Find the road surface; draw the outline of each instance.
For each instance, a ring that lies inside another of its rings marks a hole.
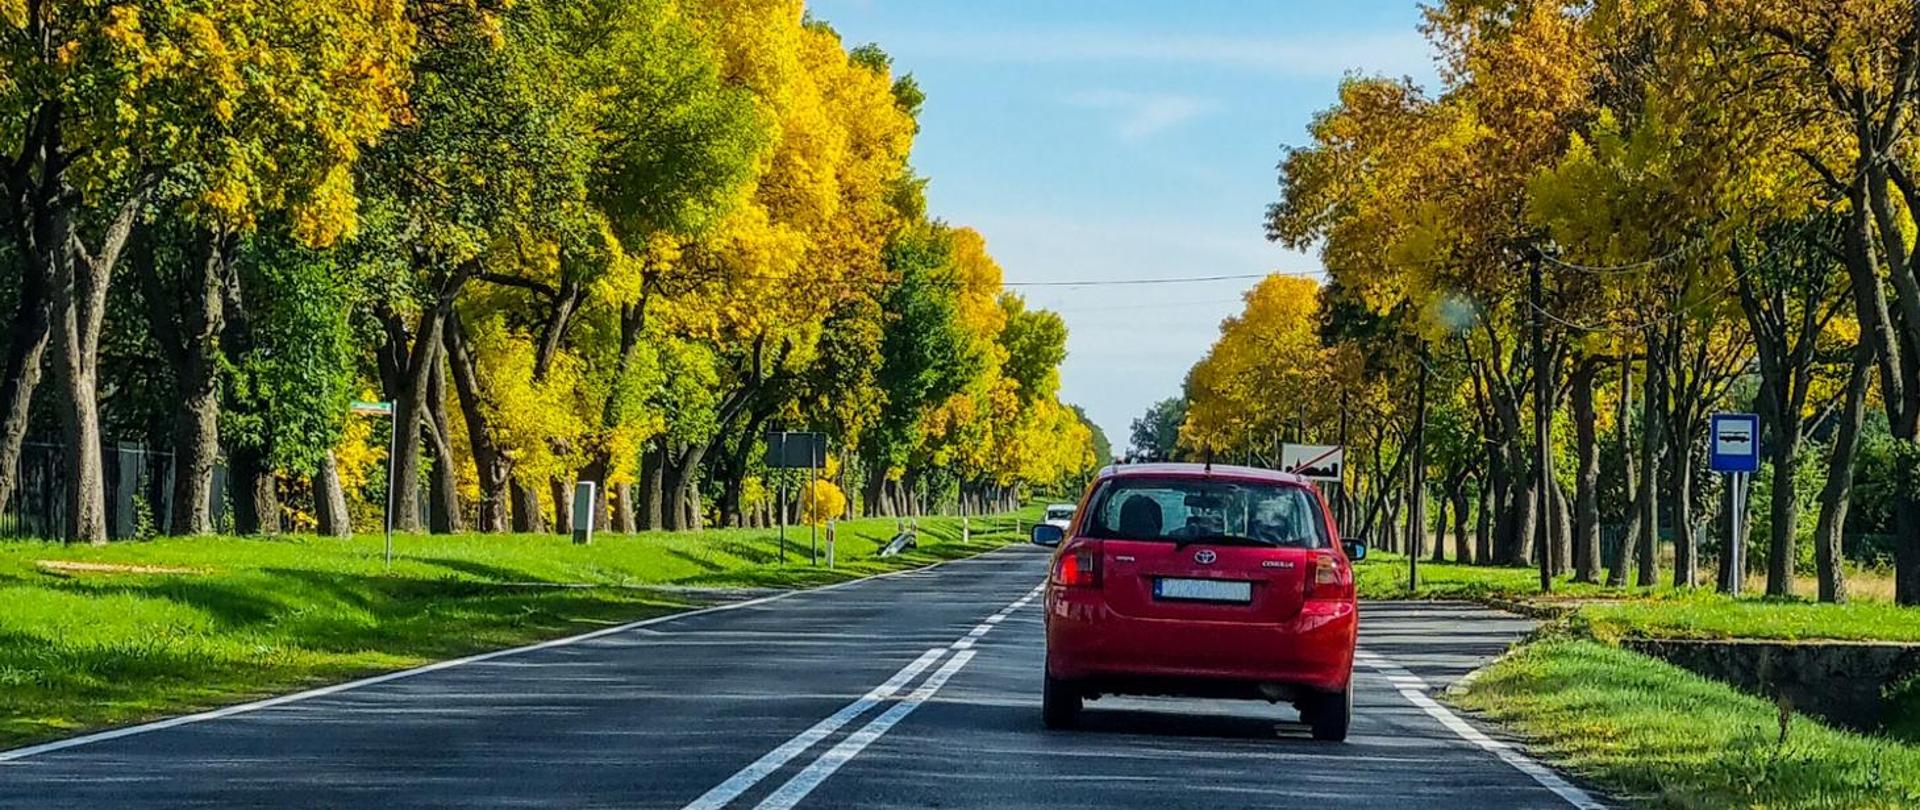
[[[1364,605],[1354,731],[1347,744],[1315,743],[1289,707],[1262,703],[1107,699],[1091,703],[1079,730],[1047,733],[1040,726],[1041,616],[1037,593],[1047,558],[1037,549],[1015,547],[947,565],[602,631],[596,637],[503,654],[174,725],[0,753],[0,807],[49,807],[158,805],[760,807],[1138,807],[1159,809],[1252,807],[1563,808],[1581,805],[1587,795],[1439,706],[1427,695],[1490,659],[1529,629],[1526,620],[1466,605],[1380,604]]]

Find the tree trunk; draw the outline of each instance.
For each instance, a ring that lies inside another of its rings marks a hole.
[[[665,500],[664,516],[668,519],[665,528],[678,531],[696,528],[698,497],[694,490],[700,464],[708,450],[708,442],[694,442],[677,453],[678,458],[671,458],[666,470],[663,485]]]
[[[664,495],[664,470],[665,438],[656,438],[649,443],[642,455],[639,494],[640,501],[638,515],[639,528],[643,530],[656,530],[664,527],[663,507]]]
[[[511,499],[511,522],[514,533],[547,533],[547,525],[538,489],[524,485],[517,478],[510,480],[509,487]]]
[[[388,380],[388,394],[396,410],[396,434],[392,443],[394,530],[401,532],[420,532],[420,460],[429,417],[428,410],[429,377],[436,361],[446,312],[430,306],[419,315],[416,328],[410,336],[396,314],[386,316],[388,357],[393,359]]]
[[[1799,506],[1794,484],[1799,467],[1797,430],[1786,436],[1775,434],[1774,439],[1769,536],[1767,595],[1772,596],[1791,596],[1793,592],[1793,578],[1797,553],[1794,544],[1794,531],[1799,515]]]
[[[1647,345],[1647,356],[1643,387],[1646,394],[1642,410],[1642,433],[1640,447],[1638,491],[1634,501],[1639,509],[1640,523],[1638,537],[1633,538],[1638,573],[1636,581],[1640,587],[1650,587],[1658,583],[1658,521],[1657,486],[1660,450],[1663,445],[1662,421],[1665,405],[1664,370],[1661,366],[1664,352],[1660,339],[1650,336]]]
[[[1576,457],[1575,492],[1572,517],[1573,529],[1572,559],[1575,583],[1597,583],[1600,579],[1599,481],[1600,474],[1599,449],[1596,431],[1597,415],[1594,400],[1595,379],[1601,366],[1597,359],[1591,358],[1578,365],[1571,381],[1570,397],[1576,436]]]
[[[1451,498],[1442,497],[1435,500],[1434,531],[1431,555],[1431,562],[1446,562],[1445,552],[1448,538],[1448,531],[1452,523],[1449,516],[1449,510],[1452,504]]]
[[[152,258],[151,240],[143,239],[132,260],[141,279],[151,335],[175,375],[179,403],[172,430],[173,476],[173,509],[168,532],[175,535],[204,535],[212,532],[212,478],[219,451],[220,393],[219,389],[220,337],[225,326],[228,239],[215,231],[200,234],[203,251],[197,272],[186,278],[184,295],[171,294]]]
[[[1676,588],[1691,588],[1696,585],[1698,544],[1693,520],[1691,497],[1693,452],[1690,425],[1676,424],[1671,427],[1671,443],[1669,467],[1669,511],[1673,529],[1675,556],[1673,583]]]
[[[1470,502],[1467,495],[1464,477],[1458,479],[1449,494],[1454,525],[1455,551],[1455,562],[1465,564],[1475,562],[1471,539],[1468,533]]]
[[[637,532],[634,505],[634,485],[630,483],[621,483],[613,486],[614,516],[613,531],[623,535],[631,535]]]
[[[1637,499],[1639,488],[1631,439],[1630,417],[1632,412],[1633,388],[1632,364],[1630,358],[1622,357],[1620,365],[1620,394],[1617,400],[1615,424],[1619,435],[1618,465],[1621,471],[1623,487],[1628,499],[1628,521],[1607,562],[1606,584],[1610,587],[1624,587],[1627,582],[1628,567],[1641,513]]]
[[[15,314],[7,329],[7,351],[4,378],[0,378],[0,438],[0,514],[5,512],[18,485],[19,463],[29,420],[31,402],[41,377],[45,351],[51,339],[51,305],[44,276],[31,268],[23,267]]]
[[[464,324],[456,313],[449,315],[445,331],[446,360],[467,429],[480,498],[476,506],[476,530],[495,534],[509,529],[508,517],[512,468],[511,461],[495,442],[490,417],[484,408],[476,361],[468,344]]]
[[[444,352],[437,352],[428,379],[426,432],[432,449],[429,518],[430,530],[436,534],[448,534],[462,531],[454,453],[450,435],[451,423],[448,414]]]
[[[240,447],[233,451],[230,458],[235,532],[244,535],[274,535],[281,531],[277,486],[273,472],[267,464],[263,452],[256,448]]]
[[[68,477],[67,540],[105,545],[107,538],[102,449],[98,400],[98,344],[110,274],[97,262],[86,262],[75,256],[63,239],[56,250],[52,311],[55,325],[51,342],[57,354],[56,375],[63,388],[66,406],[61,413]],[[62,210],[54,215],[64,222],[58,231],[69,236],[73,233],[69,212]]]
[[[1505,565],[1530,566],[1535,562],[1534,547],[1537,521],[1548,519],[1538,513],[1538,485],[1540,477],[1529,459],[1523,455],[1512,462],[1513,467],[1523,473],[1514,477],[1508,507],[1512,531],[1500,562]]]
[[[1871,343],[1879,370],[1881,396],[1894,438],[1905,445],[1899,455],[1911,456],[1920,426],[1920,393],[1913,390],[1920,381],[1912,379],[1914,342],[1906,339],[1912,330],[1920,330],[1920,323],[1905,323],[1899,333],[1889,311],[1877,259],[1870,199],[1876,180],[1864,171],[1848,188],[1848,218],[1843,235],[1848,272],[1863,340]],[[1914,520],[1914,505],[1904,486],[1897,487],[1893,505],[1896,540],[1895,602],[1902,605],[1920,604],[1920,521]],[[1910,278],[1895,278],[1896,286],[1912,283]],[[1902,468],[1899,473],[1905,477],[1910,471]]]
[[[575,529],[571,507],[571,489],[565,479],[555,477],[548,480],[552,504],[554,533],[562,535],[571,535]]]
[[[1556,575],[1563,575],[1572,569],[1572,507],[1564,488],[1556,481],[1550,479],[1548,498],[1550,516],[1549,537],[1550,570]]]
[[[315,513],[320,534],[327,536],[346,538],[352,536],[352,524],[335,454],[330,450],[325,453],[313,482],[315,501]]]
[[[1847,602],[1842,551],[1842,534],[1850,502],[1854,460],[1857,453],[1865,406],[1872,348],[1863,342],[1856,350],[1843,408],[1840,414],[1828,465],[1827,480],[1820,496],[1820,506],[1815,535],[1819,601],[1831,603]]]

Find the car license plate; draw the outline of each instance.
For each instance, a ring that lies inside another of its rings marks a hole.
[[[1246,581],[1173,578],[1157,578],[1154,582],[1154,595],[1156,599],[1237,603],[1245,604],[1251,602],[1251,583]]]

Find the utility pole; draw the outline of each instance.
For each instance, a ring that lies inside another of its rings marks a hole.
[[[1550,364],[1546,356],[1543,334],[1543,279],[1542,254],[1537,246],[1530,248],[1531,349],[1534,363],[1535,403],[1534,423],[1536,443],[1535,454],[1537,498],[1534,538],[1542,593],[1551,592],[1552,570],[1549,550],[1552,477],[1551,473]]]
[[[1410,591],[1417,592],[1419,585],[1418,567],[1425,540],[1425,425],[1427,406],[1427,389],[1429,372],[1423,349],[1419,358],[1421,366],[1417,389],[1417,401],[1411,466],[1409,472],[1410,503],[1409,510],[1408,572]]]
[[[1351,502],[1344,473],[1345,465],[1342,467],[1342,480],[1338,482],[1338,494],[1336,504],[1336,510],[1341,530],[1345,532],[1352,517]],[[1339,443],[1343,449],[1349,447],[1349,420],[1348,411],[1349,393],[1343,386],[1341,395],[1339,431]]]

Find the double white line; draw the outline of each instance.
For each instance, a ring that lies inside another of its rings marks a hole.
[[[914,690],[822,754],[759,803],[756,810],[785,810],[793,807],[839,769],[938,692],[951,677],[967,665],[975,655],[972,645],[1015,611],[1027,605],[1042,593],[1042,584],[1002,609],[947,646],[930,648],[871,691],[751,763],[686,806],[686,810],[720,810],[791,761],[879,705],[895,698],[901,690],[952,651],[953,655]]]

